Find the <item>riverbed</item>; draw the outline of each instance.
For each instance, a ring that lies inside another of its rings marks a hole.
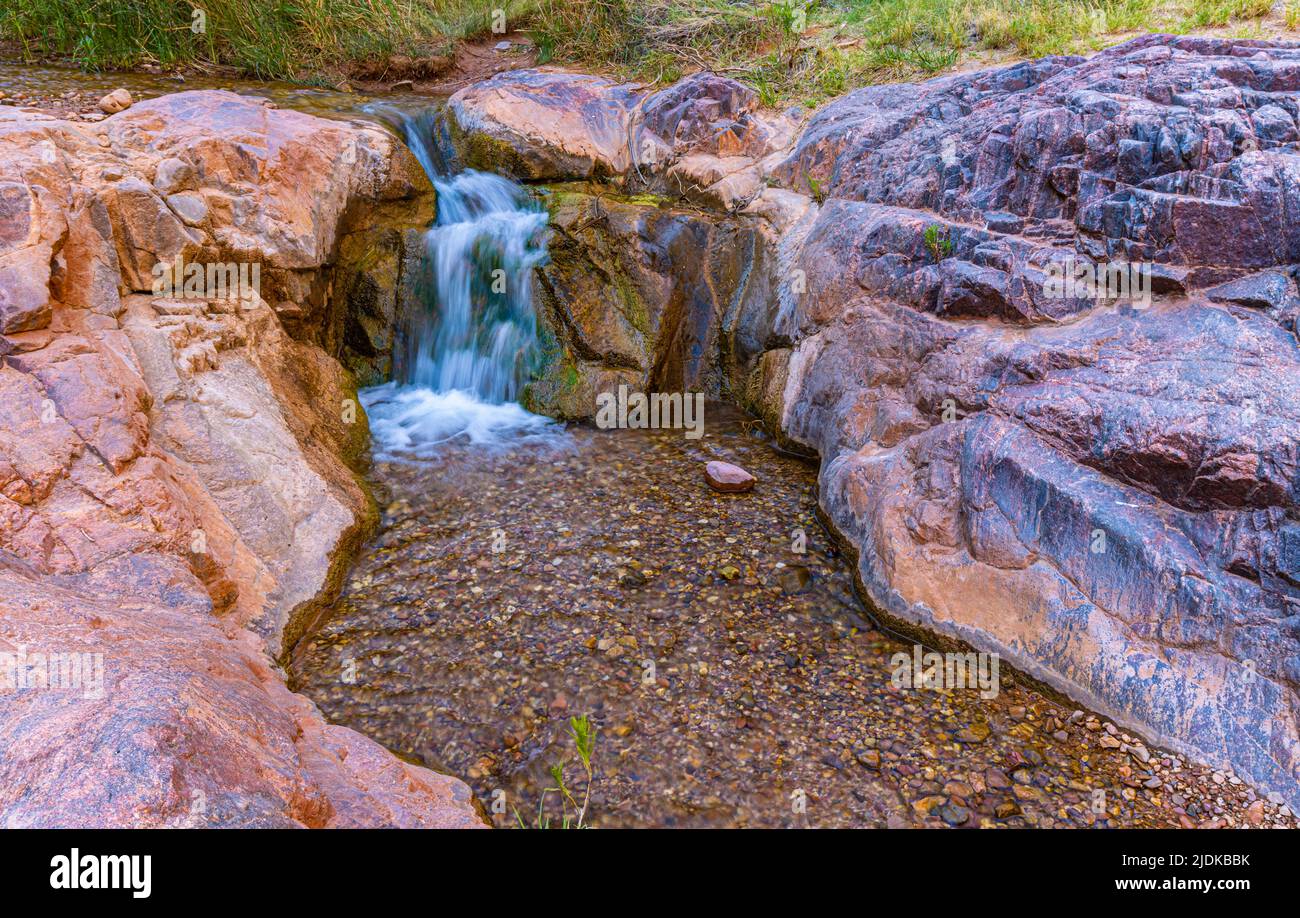
[[[580,800],[588,783],[570,734],[570,717],[587,715],[596,729],[588,822],[594,826],[1169,826],[1214,816],[1214,800],[1188,798],[1211,774],[1150,749],[1147,763],[1117,748],[1127,739],[1117,729],[1114,750],[1100,747],[1105,721],[1040,697],[1002,668],[998,693],[897,687],[895,654],[913,655],[913,645],[877,630],[854,593],[850,570],[816,520],[816,467],[778,451],[750,420],[728,405],[709,403],[702,439],[690,439],[680,430],[601,430],[576,425],[514,447],[448,443],[437,456],[375,463],[371,479],[384,503],[382,531],[357,561],[331,621],[302,647],[292,666],[295,686],[315,700],[331,720],[362,731],[403,755],[466,778],[499,826],[533,825],[556,763]],[[712,458],[738,463],[759,478],[751,493],[725,495],[709,489],[701,471]],[[543,810],[555,824],[562,816],[558,794],[548,792]]]

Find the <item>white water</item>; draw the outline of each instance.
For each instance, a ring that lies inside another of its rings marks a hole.
[[[438,192],[438,216],[423,239],[424,255],[416,289],[423,308],[402,318],[394,356],[394,382],[362,391],[361,400],[370,418],[376,453],[381,456],[411,455],[426,458],[448,443],[463,443],[491,447],[562,436],[560,428],[548,419],[529,413],[516,403],[537,359],[537,328],[532,302],[532,270],[546,259],[545,236],[547,214],[521,187],[501,176],[470,170],[448,177],[432,136],[434,125],[427,114],[415,118],[387,109],[381,113],[401,132]]]

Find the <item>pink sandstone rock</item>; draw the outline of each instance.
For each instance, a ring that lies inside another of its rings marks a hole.
[[[363,414],[350,423],[343,408],[356,392],[347,371],[310,337],[292,337],[266,298],[289,303],[307,328],[325,302],[309,293],[328,289],[340,238],[384,223],[388,202],[404,209],[429,189],[418,166],[402,144],[380,129],[313,118],[226,92],[187,92],[142,102],[93,125],[10,112],[0,126],[0,278],[10,280],[0,298],[0,650],[0,663],[47,654],[102,653],[103,693],[12,685],[12,667],[0,666],[0,826],[482,826],[467,786],[455,779],[406,763],[352,730],[327,724],[311,701],[289,691],[276,664],[338,585],[348,550],[364,537],[375,511],[349,464],[368,439]],[[177,259],[261,264],[261,295],[244,302],[153,295],[153,267]],[[181,220],[154,184],[204,202],[204,220]]]
[[[705,468],[705,477],[709,485],[715,490],[722,492],[744,492],[752,489],[756,481],[755,477],[744,469],[732,464],[720,461],[710,461]]]

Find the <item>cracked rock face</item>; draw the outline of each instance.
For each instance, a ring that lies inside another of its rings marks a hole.
[[[478,825],[469,792],[460,782],[402,762],[353,731],[326,725],[312,703],[289,692],[272,660],[290,647],[315,608],[335,589],[349,548],[365,535],[374,511],[349,465],[366,443],[365,416],[344,410],[355,394],[350,377],[316,341],[329,338],[326,317],[335,252],[356,226],[427,191],[417,164],[387,133],[288,112],[227,92],[188,92],[144,102],[92,126],[9,112],[0,121],[0,357],[0,647],[10,667],[0,673],[0,824],[113,826],[230,825]],[[154,292],[158,265],[257,264],[261,288],[234,300],[206,287]],[[46,686],[50,653],[102,659],[102,692]],[[28,661],[28,686],[10,687],[18,654]]]
[[[863,88],[824,106],[798,132],[784,134],[719,78],[705,75],[643,97],[601,89],[626,115],[625,141],[598,170],[633,191],[647,188],[736,214],[692,214],[678,203],[614,204],[580,219],[562,214],[550,276],[557,286],[607,285],[611,302],[624,303],[620,270],[663,303],[689,299],[701,257],[664,258],[682,238],[753,238],[752,257],[689,313],[699,368],[682,384],[731,395],[759,412],[784,442],[820,453],[823,509],[859,554],[860,579],[871,602],[894,623],[1001,655],[1020,669],[1146,735],[1300,804],[1300,417],[1296,271],[1300,249],[1300,47],[1278,43],[1148,36],[1088,58],[1059,57],[913,84]],[[641,351],[623,305],[604,323],[592,320],[594,294],[552,322],[565,356],[648,381],[665,343],[651,336]],[[518,95],[546,107],[545,76],[494,78],[491,105],[469,90],[458,104],[534,160],[571,141],[523,131],[511,116]],[[665,181],[695,154],[742,157],[757,181],[738,201]],[[1062,271],[1136,269],[1149,296],[1117,301],[1050,284]],[[560,165],[522,178],[557,180],[592,174]],[[593,392],[610,379],[593,372],[577,376]],[[651,137],[654,156],[637,159],[636,138]],[[666,242],[650,228],[672,224],[681,222]],[[579,274],[585,258],[602,270]]]

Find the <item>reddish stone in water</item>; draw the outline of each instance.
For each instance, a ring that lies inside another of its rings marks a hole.
[[[721,492],[743,492],[752,489],[756,481],[755,477],[744,469],[729,463],[718,461],[711,461],[705,467],[705,477],[709,485],[714,489]]]

